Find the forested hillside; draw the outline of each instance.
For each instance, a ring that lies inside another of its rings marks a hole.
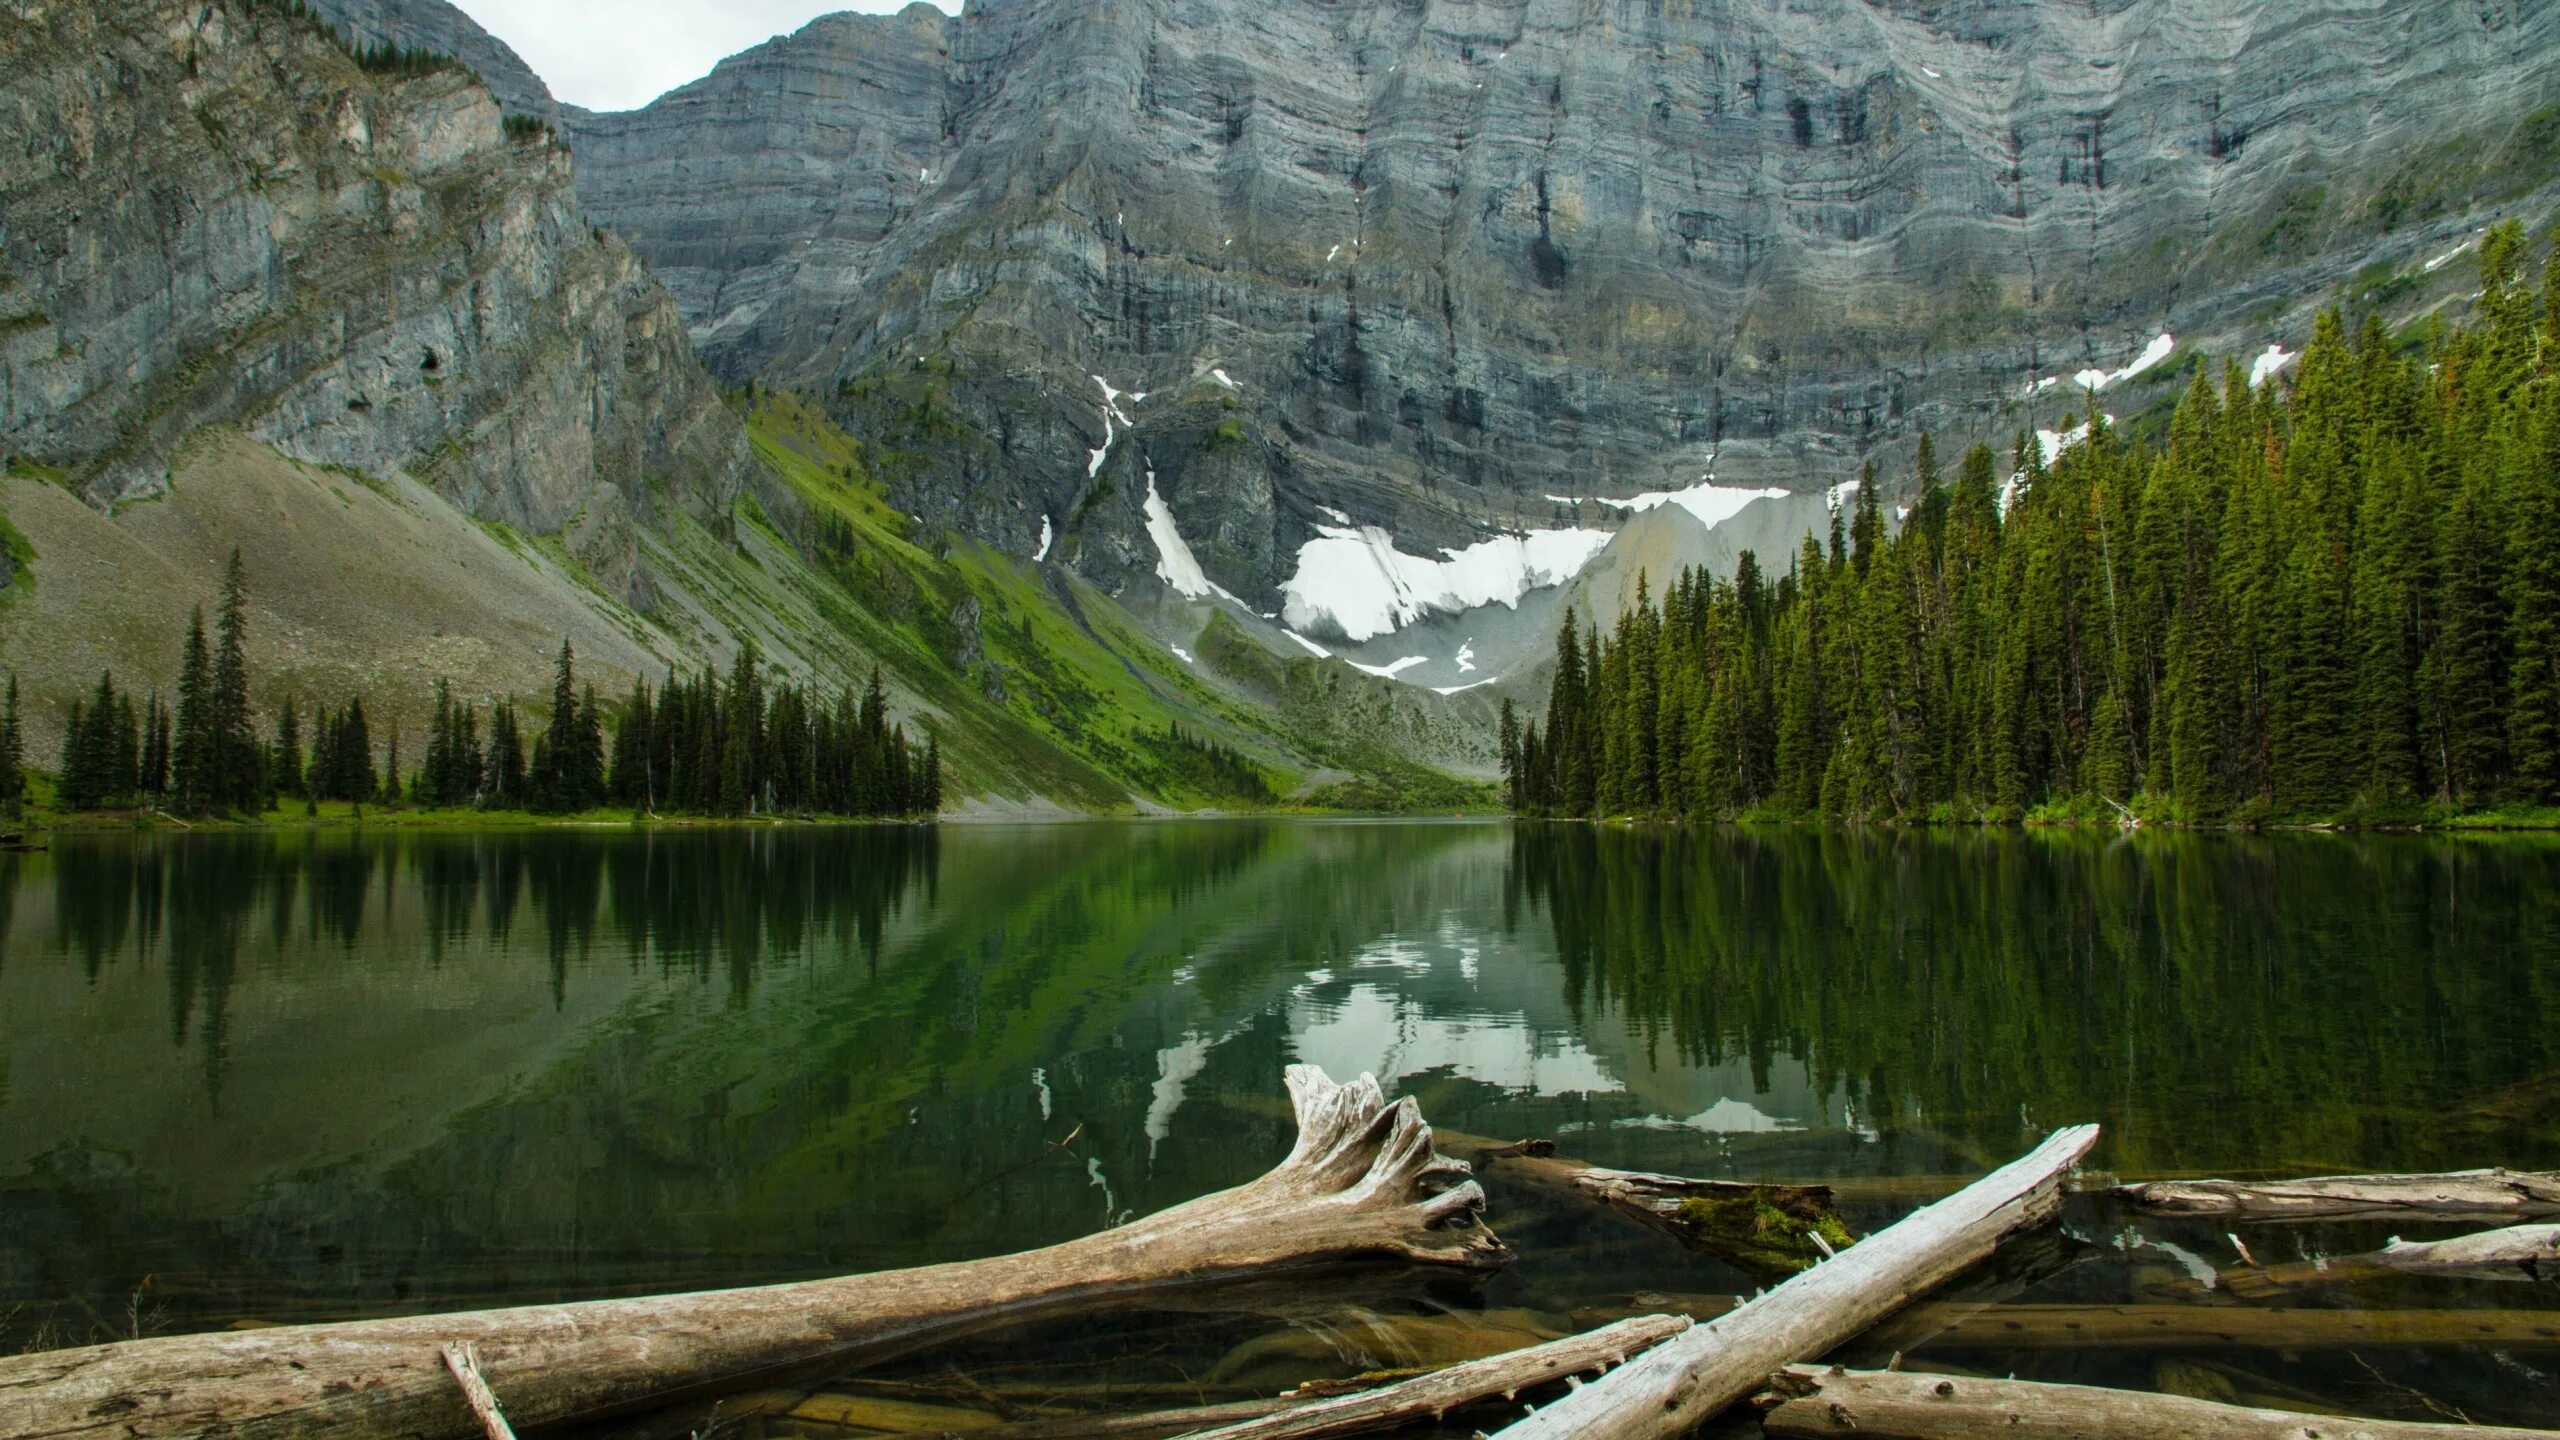
[[[1515,808],[1528,814],[1985,819],[2076,812],[2195,822],[2416,820],[2452,809],[2560,803],[2560,252],[2536,276],[2521,229],[2508,224],[2484,238],[2475,322],[2401,337],[2324,314],[2289,389],[2199,369],[2158,446],[2129,446],[2101,419],[2058,449],[2022,435],[2010,472],[1978,446],[1946,483],[1925,443],[1900,529],[1889,534],[1876,475],[1843,493],[1827,549],[1812,537],[1774,581],[1754,562],[1729,583],[1692,572],[1600,631],[1566,625],[1544,720],[1503,727],[1506,771]]]

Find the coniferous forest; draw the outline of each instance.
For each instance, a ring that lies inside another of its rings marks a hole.
[[[1837,503],[1827,546],[1810,536],[1782,574],[1745,555],[1730,582],[1691,571],[1600,630],[1567,617],[1545,717],[1523,724],[1506,710],[1501,738],[1509,802],[1526,815],[1968,820],[2075,814],[2201,823],[2408,821],[2448,811],[2560,804],[2560,251],[2534,276],[2520,229],[2510,223],[2484,237],[2476,322],[2397,347],[2378,324],[2324,315],[2288,386],[2197,369],[2157,448],[2126,445],[2101,418],[2051,461],[2023,435],[2009,462],[1979,446],[1945,475],[1924,436],[1898,528],[1888,527],[1874,470]]]
[[[482,709],[437,680],[429,734],[415,771],[404,769],[399,735],[378,736],[359,695],[312,715],[308,735],[294,702],[285,701],[264,737],[252,707],[245,650],[247,578],[234,554],[210,639],[201,609],[189,619],[174,703],[150,693],[140,703],[108,673],[67,715],[56,802],[65,812],[144,807],[186,818],[257,815],[286,800],[561,814],[614,806],[652,814],[888,817],[933,814],[942,804],[939,738],[916,745],[890,719],[882,678],[876,669],[860,697],[772,679],[750,642],[724,679],[708,667],[689,679],[671,673],[659,689],[636,680],[616,719],[609,721],[592,684],[581,685],[568,641],[559,652],[546,724],[530,734],[510,698]],[[0,806],[15,811],[26,791],[15,679],[0,714]]]

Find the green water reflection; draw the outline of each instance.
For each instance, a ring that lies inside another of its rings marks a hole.
[[[1288,1146],[1277,1075],[1293,1059],[1377,1074],[1447,1128],[1499,1137],[1546,1133],[1593,1160],[1702,1174],[1792,1178],[1978,1172],[2062,1121],[2104,1121],[2099,1166],[2140,1173],[2560,1164],[2560,848],[2539,840],[1601,831],[1478,824],[1218,823],[921,829],[81,838],[0,865],[0,1346],[123,1332],[133,1294],[156,1329],[735,1284],[999,1253],[1062,1239],[1252,1176]],[[1740,1278],[1601,1221],[1535,1220],[1513,1238],[1528,1258],[1475,1302],[1570,1312],[1645,1289],[1725,1292]],[[2480,1358],[2447,1392],[2510,1389],[2560,1412],[2559,1356]],[[2046,1284],[2043,1297],[2123,1299],[2148,1281],[2128,1259]],[[2549,1306],[2542,1294],[2472,1287],[2386,1302]],[[2294,1381],[2376,1408],[2335,1366]],[[2075,1216],[2075,1234],[2101,1251],[2117,1217]]]

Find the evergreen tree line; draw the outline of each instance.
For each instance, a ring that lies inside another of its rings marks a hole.
[[[859,701],[846,689],[825,702],[810,688],[770,680],[750,642],[725,681],[708,668],[689,681],[670,674],[662,691],[637,681],[612,734],[593,686],[577,681],[573,648],[565,640],[557,660],[548,727],[528,741],[512,700],[501,699],[483,713],[438,679],[425,759],[414,776],[403,773],[396,726],[382,765],[361,696],[315,714],[307,758],[301,716],[288,700],[267,743],[255,735],[245,657],[246,574],[235,551],[210,641],[201,608],[190,618],[175,705],[151,693],[139,709],[108,673],[67,718],[57,801],[67,811],[143,806],[189,816],[261,813],[281,799],[573,813],[614,803],[648,811],[718,815],[931,815],[941,808],[942,782],[938,737],[917,745],[889,721],[883,680],[876,669]],[[0,719],[0,804],[15,808],[25,789],[15,676]]]
[[[1256,803],[1270,804],[1277,799],[1264,772],[1234,748],[1190,732],[1176,723],[1150,738],[1162,763],[1157,769],[1168,779],[1184,783],[1202,791]]]
[[[439,681],[426,758],[412,791],[419,803],[571,813],[611,803],[645,811],[729,816],[774,815],[896,816],[936,813],[943,799],[938,737],[916,746],[888,717],[885,689],[876,669],[859,701],[846,689],[827,700],[810,688],[769,679],[752,644],[743,648],[726,681],[708,667],[689,679],[670,674],[660,689],[636,681],[610,734],[594,687],[577,682],[571,648],[564,642],[555,673],[549,725],[528,747],[511,701],[491,707],[484,744],[479,712]]]
[[[2560,248],[2535,283],[2518,226],[2484,237],[2476,320],[2403,355],[2372,319],[2352,333],[2335,312],[2321,316],[2287,393],[2198,367],[2158,449],[2127,447],[2101,417],[2048,468],[2039,445],[2022,435],[2005,483],[1990,449],[1977,446],[1947,484],[1924,435],[1907,514],[1889,535],[1872,465],[1823,543],[1808,535],[1789,572],[1771,582],[1747,554],[1730,582],[1690,571],[1655,604],[1645,588],[1606,635],[1567,616],[1545,716],[1524,725],[1506,705],[1500,738],[1510,803],[1524,815],[2016,818],[2044,807],[2198,822],[2421,819],[2431,808],[2560,804]]]

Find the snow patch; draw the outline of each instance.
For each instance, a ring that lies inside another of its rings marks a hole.
[[[2160,365],[2174,353],[2177,342],[2172,334],[2163,331],[2132,362],[2114,372],[2089,367],[2067,378],[2074,388],[2085,391],[2102,390],[2132,379]],[[2039,395],[2064,383],[2063,377],[2045,377],[2031,383],[2023,393],[2030,397]]]
[[[1473,662],[1475,652],[1472,647],[1472,636],[1461,644],[1462,646],[1455,658],[1456,669],[1462,674],[1475,672],[1478,668]]]
[[[1169,506],[1158,493],[1154,471],[1147,472],[1147,485],[1144,509],[1147,530],[1159,553],[1158,575],[1182,595],[1195,600],[1204,599],[1219,592],[1207,578],[1178,529]]]
[[[1044,562],[1053,547],[1054,534],[1051,517],[1044,513],[1039,544],[1031,563],[1038,564]]]
[[[1452,696],[1472,690],[1499,683],[1500,677],[1492,677],[1487,679],[1449,687],[1432,687],[1436,693],[1445,696]]]
[[[1334,658],[1329,650],[1293,630],[1283,630],[1287,636],[1319,659],[1327,659]]]
[[[1240,390],[1240,386],[1221,368],[1213,368],[1211,372],[1214,379],[1220,384],[1231,391]]]
[[[1633,513],[1644,512],[1666,504],[1676,505],[1692,514],[1711,529],[1731,520],[1752,502],[1763,499],[1782,499],[1790,493],[1780,488],[1757,489],[1714,485],[1710,476],[1697,485],[1678,491],[1651,492],[1622,500],[1601,498],[1595,503]],[[1559,503],[1580,503],[1563,497],[1548,496]]]
[[[2471,249],[2475,241],[2466,239],[2451,250],[2426,262],[2423,267],[2423,273],[2432,274],[2437,272]]]
[[[2299,352],[2287,353],[2280,344],[2272,344],[2254,361],[2250,374],[2249,383],[2252,388],[2261,386],[2299,359]]]
[[[1921,67],[1924,74],[1933,79],[1940,79],[1944,78],[1942,73],[1925,65]]]
[[[1319,526],[1318,537],[1301,547],[1295,573],[1283,584],[1284,614],[1293,628],[1331,622],[1355,643],[1388,634],[1430,612],[1459,612],[1497,603],[1513,608],[1529,590],[1569,581],[1611,540],[1608,532],[1593,530],[1545,530],[1497,537],[1463,549],[1443,549],[1444,560],[1412,556],[1397,549],[1392,535],[1377,527]]]
[[[1377,677],[1393,679],[1406,669],[1427,663],[1427,657],[1417,656],[1405,656],[1386,666],[1374,666],[1355,661],[1348,661],[1354,668]]]
[[[1317,510],[1338,526],[1349,526],[1353,523],[1347,513],[1335,508],[1327,506],[1317,506]]]
[[[2086,441],[2090,434],[2090,425],[2086,422],[2068,431],[2037,430],[2034,437],[2040,465],[2048,470],[2065,451]],[[2014,472],[2002,485],[1997,498],[1998,511],[2005,517],[2017,498],[2026,489],[2026,478],[2023,472]],[[2108,414],[2102,418],[2110,426],[2115,425],[2116,417]]]
[[[1341,245],[1337,244],[1331,248],[1326,258],[1326,263],[1330,264],[1338,257],[1342,249]]]
[[[1196,666],[1197,662],[1194,657],[1180,646],[1168,646],[1172,653],[1186,664]]]

